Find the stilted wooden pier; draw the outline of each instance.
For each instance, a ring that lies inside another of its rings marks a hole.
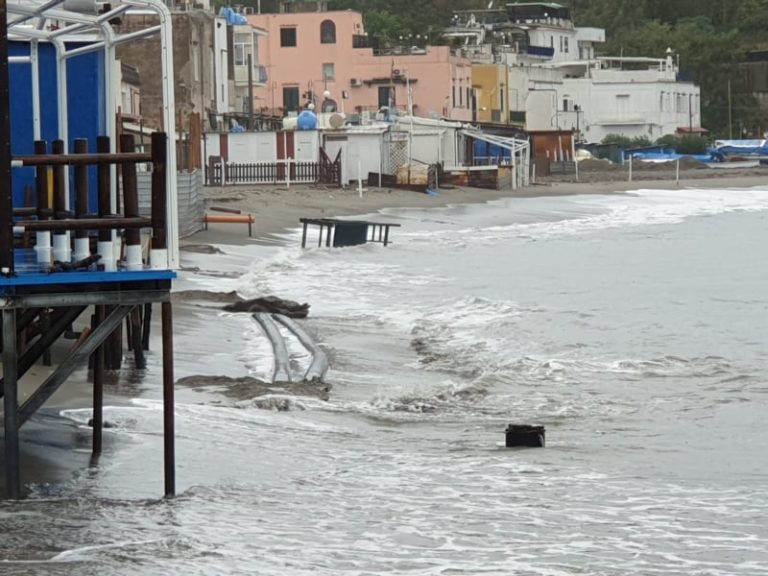
[[[82,101],[67,102],[77,76],[65,65],[69,56],[101,51],[105,66],[113,66],[115,44],[159,34],[160,38],[159,64],[163,71],[163,126],[172,135],[176,133],[173,88],[172,20],[167,7],[161,0],[144,0],[141,4],[158,16],[161,23],[122,35],[110,27],[132,6],[128,3],[105,4],[98,15],[70,10],[65,0],[51,0],[41,3],[10,3],[0,0],[0,329],[3,375],[0,386],[2,400],[4,467],[7,498],[23,496],[20,429],[68,379],[76,368],[88,364],[92,367],[93,395],[93,454],[101,453],[105,371],[119,369],[123,361],[122,324],[127,323],[129,349],[133,351],[136,367],[144,368],[144,352],[148,347],[152,305],[161,305],[165,495],[175,493],[174,441],[173,332],[170,293],[177,256],[177,223],[175,177],[175,147],[163,133],[152,134],[151,154],[136,153],[132,136],[123,135],[116,142],[105,136],[96,137],[96,130],[112,133],[114,125],[114,82],[102,81],[104,110],[88,116],[91,127],[70,131],[69,117],[79,112]],[[14,66],[30,66],[32,130],[25,133],[26,118],[13,116],[15,131],[11,134],[9,64],[12,59]],[[52,374],[20,403],[20,384],[31,367],[40,360],[54,368]],[[140,216],[136,165],[145,163],[152,173],[150,216]],[[44,60],[36,46],[44,42],[54,46],[51,66],[55,66],[56,89],[41,93]],[[9,56],[8,36],[11,28],[15,42],[29,42],[29,56]],[[34,155],[11,157],[12,135],[24,142],[14,142],[16,150],[27,150],[34,139]],[[67,31],[66,38],[80,36],[88,46],[72,47],[55,39]],[[58,112],[56,120],[46,120],[40,105],[41,98]],[[83,327],[77,342],[62,346],[60,340],[75,333],[74,326]],[[35,185],[14,191],[13,179],[33,181]],[[54,134],[63,140],[42,141],[42,134]],[[88,134],[92,141],[72,138],[75,132]],[[142,233],[149,238],[149,248],[142,246]]]
[[[142,364],[149,318],[139,312],[155,303],[161,303],[164,414],[165,494],[170,497],[175,491],[174,439],[173,340],[170,288],[175,274],[162,257],[167,250],[165,161],[167,152],[167,138],[162,132],[152,135],[152,154],[134,154],[130,138],[123,138],[122,146],[131,151],[115,153],[46,154],[47,143],[37,142],[38,155],[11,158],[7,144],[7,114],[0,126],[0,183],[0,297],[3,377],[0,392],[3,399],[5,473],[7,497],[14,499],[21,496],[20,428],[67,380],[74,370],[92,360],[93,390],[93,455],[102,451],[105,351],[113,358],[122,358],[122,338],[114,338],[121,333],[123,320],[130,321],[132,348],[138,365]],[[84,330],[80,340],[55,367],[53,372],[23,403],[19,403],[19,382],[36,361],[50,354],[52,346],[89,310],[93,310],[92,330]],[[9,166],[36,168],[38,194],[35,209],[13,207]],[[152,218],[139,217],[135,170],[137,162],[152,164]],[[75,211],[66,210],[55,201],[64,166],[75,167]],[[109,165],[120,166],[122,177],[123,214],[109,213]],[[99,175],[98,214],[91,214],[88,208],[88,180],[83,169],[96,165]],[[142,261],[140,229],[151,229],[151,251],[159,255],[149,267]],[[75,251],[81,251],[77,260],[51,258],[51,251],[69,254],[69,234],[74,233]],[[26,247],[32,234],[51,233],[64,236],[51,247],[39,236],[34,247]],[[115,257],[116,250],[112,243],[118,231],[126,240],[125,257]],[[49,206],[48,169],[54,170],[54,206]],[[45,328],[26,338],[28,329],[45,318]],[[5,109],[0,94],[0,110]]]

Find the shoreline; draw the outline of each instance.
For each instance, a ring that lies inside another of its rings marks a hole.
[[[750,188],[768,184],[768,168],[729,172],[699,169],[682,172],[679,183],[665,171],[642,171],[632,182],[618,178],[623,173],[585,172],[579,181],[556,178],[549,178],[517,190],[494,190],[454,186],[440,188],[437,197],[416,191],[391,188],[363,187],[362,195],[354,186],[335,188],[319,185],[293,185],[205,187],[203,192],[207,211],[217,207],[240,210],[256,217],[253,237],[249,238],[246,224],[209,224],[208,228],[181,240],[181,250],[193,251],[195,247],[222,244],[246,245],[253,242],[274,244],[278,235],[300,227],[299,218],[332,218],[374,214],[385,209],[442,207],[459,204],[480,204],[503,198],[527,198],[598,194],[620,194],[642,189]]]

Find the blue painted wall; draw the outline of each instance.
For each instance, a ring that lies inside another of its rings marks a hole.
[[[73,149],[74,138],[85,138],[89,140],[89,150],[95,151],[96,137],[105,133],[104,57],[100,51],[69,58],[67,69],[69,138],[69,150]],[[32,101],[32,77],[30,64],[11,64],[9,68],[11,132],[11,150],[13,155],[32,154],[34,149],[34,139]],[[58,94],[56,82],[56,56],[54,47],[42,41],[39,45],[40,74],[41,138],[49,143],[58,138]],[[14,206],[23,206],[25,187],[31,186],[34,191],[34,168],[14,168],[12,172]],[[31,47],[25,42],[9,42],[9,52],[10,56],[29,56]],[[89,211],[97,210],[96,177],[94,168],[90,172]],[[71,203],[74,203],[74,186],[71,186]]]

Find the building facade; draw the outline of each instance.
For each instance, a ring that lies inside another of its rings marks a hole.
[[[352,11],[314,11],[248,15],[249,24],[265,30],[266,35],[259,37],[259,53],[261,62],[266,67],[267,85],[254,89],[255,107],[265,112],[293,115],[311,101],[319,107],[323,101],[330,101],[337,111],[364,116],[386,109],[419,116],[468,121],[472,119],[473,96],[471,62],[447,46],[405,45],[385,50],[376,49],[363,29],[362,14]]]
[[[696,84],[678,80],[678,67],[671,50],[666,59],[639,58],[600,58],[595,56],[595,46],[605,41],[605,30],[594,28],[575,28],[568,8],[559,4],[530,2],[521,4],[509,4],[503,9],[455,12],[452,25],[444,34],[473,64],[473,79],[478,105],[477,120],[512,125],[534,131],[575,131],[578,141],[599,142],[609,134],[655,139],[666,134],[700,131],[700,93]],[[499,77],[500,69],[506,73],[504,79]]]

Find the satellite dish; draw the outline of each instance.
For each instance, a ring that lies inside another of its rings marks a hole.
[[[331,127],[335,129],[339,129],[343,127],[345,121],[344,117],[340,114],[334,114],[329,117],[328,122]]]

